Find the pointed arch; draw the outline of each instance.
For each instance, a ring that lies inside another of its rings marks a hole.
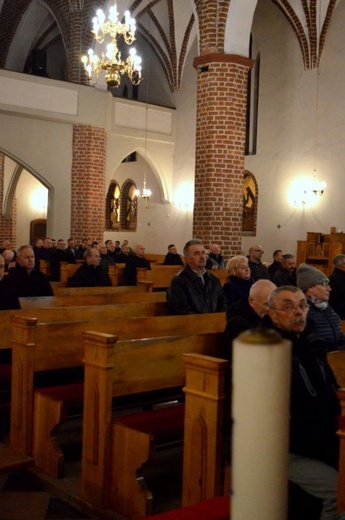
[[[137,221],[138,203],[138,199],[136,193],[137,187],[132,179],[127,179],[123,184],[121,188],[121,207],[122,209],[120,219],[120,226],[122,230],[133,231],[137,231]]]
[[[255,176],[249,171],[245,169],[244,174],[243,195],[243,207],[242,230],[242,235],[247,236],[256,236],[257,222],[258,200],[258,185]]]
[[[121,190],[118,182],[113,179],[110,182],[108,190],[106,197],[106,205],[105,203],[106,210],[105,221],[107,230],[120,230],[121,214]]]

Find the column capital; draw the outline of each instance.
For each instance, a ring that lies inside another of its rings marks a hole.
[[[197,69],[200,67],[207,65],[211,63],[232,63],[241,65],[246,67],[251,70],[254,64],[254,60],[243,56],[234,54],[218,53],[210,53],[204,55],[198,56],[194,59],[193,66]]]

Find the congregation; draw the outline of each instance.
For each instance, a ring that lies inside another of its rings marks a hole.
[[[201,241],[195,239],[186,242],[181,256],[174,244],[170,244],[162,265],[180,266],[181,270],[172,278],[166,292],[167,304],[172,315],[226,312],[225,343],[228,358],[231,362],[233,341],[244,331],[258,327],[275,329],[292,344],[289,480],[320,501],[323,519],[336,520],[338,443],[337,421],[340,411],[336,390],[338,386],[326,356],[327,352],[345,349],[345,337],[341,328],[341,321],[345,316],[343,305],[345,293],[345,255],[338,255],[333,259],[334,270],[329,279],[322,271],[304,263],[296,266],[295,256],[280,249],[273,252],[273,262],[268,265],[262,261],[264,251],[260,245],[252,245],[247,255],[236,255],[225,262],[218,244],[210,244],[208,251]],[[19,297],[53,295],[52,282],[59,282],[61,263],[80,264],[68,283],[72,287],[110,287],[112,283],[108,273],[109,266],[124,264],[124,280],[129,287],[137,284],[137,268],[152,269],[142,244],[137,244],[132,250],[127,241],[97,243],[85,238],[77,248],[73,239],[55,241],[47,237],[35,241],[34,246],[22,245],[16,252],[8,240],[4,241],[0,254],[0,309],[20,309]],[[41,272],[40,260],[50,263],[50,275]],[[216,275],[216,271],[226,271],[227,279],[223,285]]]

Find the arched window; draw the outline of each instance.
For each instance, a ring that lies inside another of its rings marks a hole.
[[[243,209],[242,230],[242,234],[248,236],[256,236],[257,216],[258,194],[258,188],[256,180],[253,174],[248,171],[244,171],[243,199]]]
[[[119,185],[116,181],[112,180],[110,184],[106,198],[106,229],[116,230],[120,230],[121,214],[121,193]]]
[[[132,231],[136,231],[137,227],[137,220],[138,200],[136,194],[136,187],[135,183],[131,180],[127,180],[123,185],[121,191],[121,208],[122,208],[120,220],[120,225],[121,229]]]

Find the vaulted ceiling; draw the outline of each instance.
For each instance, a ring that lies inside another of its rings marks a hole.
[[[26,71],[29,54],[33,48],[46,49],[60,41],[61,47],[68,51],[70,32],[70,19],[75,13],[74,9],[82,8],[79,12],[81,17],[83,41],[82,46],[84,51],[91,40],[90,31],[92,18],[96,9],[101,6],[106,9],[113,1],[84,0],[0,0],[0,67],[20,71]],[[179,90],[185,58],[198,33],[198,28],[194,0],[118,0],[118,9],[120,13],[128,8],[136,19],[139,32],[154,50],[167,77],[171,90]],[[291,27],[299,43],[304,67],[308,69],[317,67],[322,53],[328,27],[339,0],[270,0],[284,15]],[[229,17],[246,16],[245,5],[256,5],[256,0],[230,0]],[[218,0],[218,5],[223,7],[229,0]],[[231,34],[225,34],[225,38],[232,38]]]

